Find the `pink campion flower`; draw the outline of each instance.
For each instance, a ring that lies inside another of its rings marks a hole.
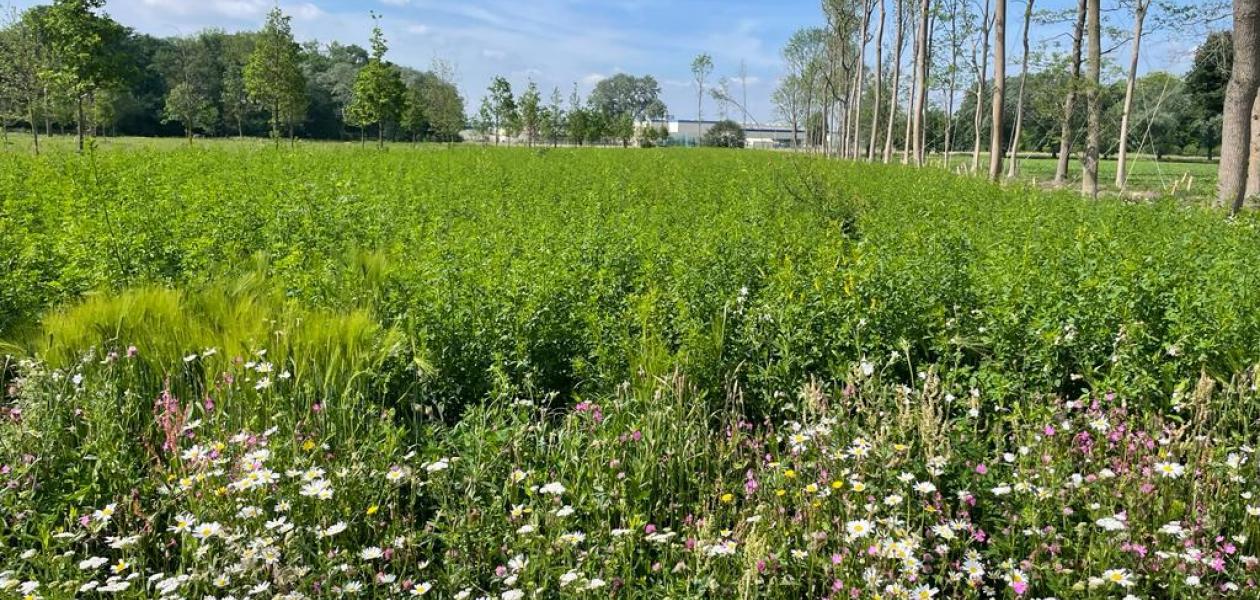
[[[975,472],[978,474],[983,475],[987,474],[988,469],[984,463],[979,463],[975,468]]]
[[[505,565],[500,565],[496,567],[495,572],[496,576],[501,578],[507,576],[507,569]]]
[[[756,568],[758,573],[765,573],[767,566],[765,560],[758,560],[756,564]]]
[[[311,408],[312,412],[316,413],[320,413],[323,409],[322,404],[318,403],[314,403]]]
[[[1020,581],[1018,581],[1012,584],[1012,588],[1017,595],[1021,596],[1027,591],[1028,587],[1027,583]]]
[[[685,548],[689,551],[694,550],[696,546],[697,542],[695,538],[688,537],[685,543]]]
[[[211,396],[207,394],[203,400],[203,407],[204,411],[208,413],[213,411],[215,407],[215,403]]]
[[[127,348],[126,354],[127,358],[133,358],[138,356],[138,347],[132,345]]]
[[[1221,549],[1226,553],[1224,554],[1230,555],[1234,554],[1237,550],[1236,546],[1232,543],[1228,542]]]
[[[91,516],[86,514],[79,517],[78,521],[81,526],[86,527],[90,524],[91,520]]]
[[[636,442],[640,441],[642,438],[642,432],[636,429],[631,435],[631,439]]]
[[[844,585],[843,581],[839,579],[833,580],[832,589],[835,591],[840,591],[844,589]]]
[[[833,553],[830,558],[832,565],[838,565],[842,562],[843,558],[841,554],[837,553]]]
[[[656,525],[649,523],[644,527],[645,533],[649,535],[657,531]]]
[[[759,488],[759,484],[757,480],[753,478],[748,478],[745,483],[744,489],[747,496],[753,496]]]
[[[1211,568],[1217,572],[1224,572],[1225,568],[1225,562],[1223,558],[1219,556],[1215,556],[1209,563],[1210,568]]]
[[[1051,425],[1046,425],[1043,429],[1043,434],[1048,437],[1053,437],[1056,433],[1055,428]]]

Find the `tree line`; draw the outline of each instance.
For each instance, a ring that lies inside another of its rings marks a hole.
[[[1229,14],[1225,0],[1111,0],[1078,0],[1073,10],[1043,10],[1032,0],[1023,0],[1018,16],[1019,55],[1007,57],[1008,0],[823,0],[824,25],[799,29],[781,51],[786,70],[771,98],[779,115],[802,136],[798,144],[837,157],[923,165],[929,152],[941,154],[950,166],[955,155],[965,155],[962,169],[996,180],[1018,174],[1021,155],[1041,151],[1057,158],[1055,183],[1066,184],[1072,155],[1081,157],[1081,191],[1091,197],[1099,194],[1098,161],[1105,156],[1116,159],[1115,188],[1125,189],[1131,152],[1140,151],[1163,157],[1170,154],[1200,154],[1211,160],[1220,148],[1222,202],[1240,206],[1239,185],[1249,196],[1260,191],[1260,175],[1234,182],[1240,156],[1254,155],[1260,134],[1241,126],[1251,118],[1255,85],[1255,39],[1240,41],[1239,35],[1255,35],[1238,21],[1255,18],[1257,0],[1234,0],[1234,30],[1212,31],[1196,49],[1192,67],[1184,76],[1159,71],[1138,75],[1144,41],[1154,32],[1222,29]],[[1071,49],[1064,52],[1054,39],[1030,39],[1035,26],[1066,25]],[[1231,106],[1226,89],[1233,80],[1252,93],[1236,92],[1237,102]],[[1121,76],[1103,79],[1103,71],[1109,68]]]
[[[277,140],[302,136],[323,139],[351,139],[456,141],[465,125],[464,102],[455,84],[453,69],[441,62],[425,72],[387,61],[388,46],[378,22],[368,49],[351,44],[294,41],[289,17],[273,8],[259,32],[228,33],[211,29],[189,36],[161,38],[139,33],[112,20],[103,10],[105,0],[56,0],[52,3],[9,14],[0,30],[0,123],[5,137],[13,126],[32,131],[37,153],[40,133],[76,131],[80,149],[86,135],[186,135],[269,135]]]

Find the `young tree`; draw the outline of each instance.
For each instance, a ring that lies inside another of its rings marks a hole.
[[[429,130],[429,122],[424,91],[417,83],[407,87],[404,97],[404,105],[399,120],[399,124],[402,129],[411,135],[413,144],[419,141]]]
[[[206,95],[194,85],[188,82],[181,82],[168,92],[164,110],[163,123],[174,121],[179,122],[183,125],[189,146],[193,141],[193,134],[195,129],[204,129],[213,127],[218,117],[217,109]]]
[[[745,144],[745,132],[739,124],[729,120],[721,120],[714,124],[702,137],[702,145],[706,146],[730,148],[743,148]]]
[[[497,138],[497,129],[495,126],[494,112],[488,96],[483,97],[477,114],[473,120],[473,128],[481,137],[483,144],[488,142],[491,130],[495,130]]]
[[[1137,71],[1142,38],[1144,33],[1144,23],[1152,0],[1133,0],[1133,32],[1130,62],[1126,83],[1126,89],[1121,120],[1120,131],[1118,143],[1119,147],[1117,156],[1115,186],[1120,189],[1124,189],[1127,179],[1127,160],[1128,140],[1137,76]]]
[[[398,70],[384,58],[388,48],[382,31],[378,23],[374,26],[371,38],[372,55],[368,62],[359,72],[355,80],[353,98],[346,112],[350,121],[362,127],[374,124],[377,126],[377,137],[378,147],[384,148],[384,130],[387,123],[398,120],[402,110],[406,89]]]
[[[542,121],[542,135],[544,139],[549,141],[553,147],[557,146],[559,141],[564,135],[566,114],[563,107],[563,98],[558,87],[554,87],[549,103],[545,110],[545,115]]]
[[[1056,185],[1062,186],[1066,181],[1072,143],[1072,120],[1077,92],[1081,85],[1082,47],[1083,46],[1088,9],[1088,0],[1078,0],[1077,14],[1073,31],[1071,56],[1070,79],[1064,95],[1059,148],[1054,181]]]
[[[453,82],[439,75],[431,83],[423,88],[423,99],[425,103],[430,134],[436,141],[449,142],[459,141],[460,132],[466,122],[464,100]]]
[[[304,116],[307,104],[306,81],[299,66],[299,46],[293,39],[289,17],[283,14],[279,8],[273,8],[268,14],[263,30],[258,34],[255,45],[243,72],[245,88],[250,99],[268,110],[270,114],[270,135],[278,146],[280,138],[281,125],[288,123],[291,141],[293,137],[293,124]]]
[[[36,115],[43,91],[40,75],[43,53],[32,18],[10,13],[9,24],[0,31],[0,123],[9,118],[28,120],[32,133],[34,154],[39,155],[39,132]],[[7,127],[5,133],[7,139]]]
[[[85,103],[97,90],[120,81],[124,78],[124,66],[120,61],[117,45],[125,36],[125,29],[106,16],[98,13],[104,6],[104,0],[54,0],[53,4],[43,13],[42,26],[53,60],[41,74],[57,88],[68,92],[73,99],[77,115],[76,122],[77,147],[80,153],[83,149],[86,124]]]
[[[1251,116],[1257,94],[1257,86],[1260,81],[1260,3],[1255,0],[1233,0],[1233,58],[1231,74],[1224,101],[1222,137],[1218,180],[1218,206],[1229,206],[1234,213],[1241,209],[1245,198],[1251,138]]]
[[[528,83],[526,91],[521,96],[519,104],[521,125],[526,137],[527,145],[531,148],[538,135],[542,125],[541,98],[537,85],[532,80]]]
[[[1007,0],[996,0],[994,23],[994,84],[991,122],[989,179],[996,182],[1002,176],[1003,140],[1003,107],[1005,95],[1005,50],[1006,42],[1005,33]]]
[[[704,87],[706,79],[713,69],[713,63],[711,57],[706,53],[702,53],[694,58],[691,64],[691,70],[695,82],[697,86],[697,125],[698,131],[701,126],[703,120],[702,106],[704,94]]]
[[[490,101],[490,112],[496,146],[500,141],[500,131],[512,128],[517,114],[517,108],[509,82],[501,76],[495,76],[488,89]]]
[[[1026,0],[1022,41],[1021,74],[1016,103],[1015,124],[1010,144],[1010,163],[1008,169],[1008,177],[1014,178],[1018,172],[1018,156],[1023,130],[1023,124],[1026,82],[1027,82],[1029,57],[1029,31],[1033,10],[1034,0]]]
[[[1088,68],[1087,79],[1084,83],[1085,87],[1087,108],[1087,125],[1086,146],[1083,158],[1082,194],[1096,199],[1098,194],[1098,170],[1101,134],[1100,80],[1101,76],[1101,41],[1100,0],[1087,0]]]

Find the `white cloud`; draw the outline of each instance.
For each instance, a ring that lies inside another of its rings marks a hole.
[[[603,74],[599,73],[589,73],[581,78],[581,83],[588,86],[592,86],[603,80],[607,78],[607,76]]]

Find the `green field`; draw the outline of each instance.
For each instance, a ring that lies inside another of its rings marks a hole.
[[[1260,507],[1255,497],[1260,349],[1260,222],[1248,214],[1234,220],[1180,199],[1090,201],[1016,182],[1000,187],[940,169],[846,163],[787,153],[682,149],[547,149],[306,143],[276,149],[263,142],[106,140],[93,152],[0,153],[0,330],[6,383],[0,422],[0,591],[49,597],[249,596],[738,598],[1252,597],[1260,543]],[[1141,160],[1133,175],[1153,189],[1161,179]],[[1209,165],[1187,164],[1197,187],[1208,185]],[[1039,179],[1051,161],[1025,162],[1024,176]]]

